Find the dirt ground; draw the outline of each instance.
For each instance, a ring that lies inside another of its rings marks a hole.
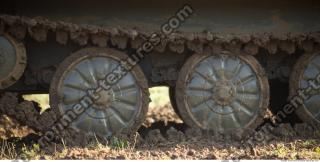
[[[134,139],[129,141],[116,138],[105,144],[94,141],[84,146],[70,147],[66,144],[62,142],[56,144],[49,149],[40,147],[36,142],[39,137],[32,130],[25,126],[21,126],[14,120],[4,115],[0,116],[0,135],[1,139],[0,146],[0,159],[13,159],[17,158],[22,159],[314,159],[312,160],[320,159],[320,139],[317,132],[309,132],[312,130],[306,130],[307,135],[295,131],[295,128],[287,124],[281,125],[271,140],[266,143],[256,142],[250,147],[244,147],[241,141],[232,140],[229,136],[209,135],[204,133],[199,130],[190,129],[186,127],[174,112],[171,106],[168,104],[163,106],[150,108],[145,122]]]

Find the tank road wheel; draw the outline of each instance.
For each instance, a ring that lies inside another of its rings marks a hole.
[[[59,67],[53,79],[50,89],[50,105],[62,115],[66,114],[71,110],[75,111],[80,107],[84,108],[84,112],[78,114],[76,119],[71,123],[71,127],[89,134],[94,134],[107,138],[118,133],[125,134],[129,134],[136,131],[144,121],[148,106],[149,97],[147,80],[139,66],[135,66],[122,77],[120,81],[114,83],[110,88],[105,88],[111,84],[106,83],[104,87],[97,91],[99,82],[102,80],[115,69],[117,70],[120,64],[120,61],[129,58],[126,54],[112,49],[92,48],[87,48],[76,52],[64,60]],[[113,72],[114,76],[110,78],[118,77],[120,73]],[[77,108],[74,105],[82,105]],[[90,105],[90,98],[92,102]]]
[[[308,54],[302,55],[296,63],[293,69],[292,73],[290,77],[290,99],[294,96],[298,96],[302,99],[303,103],[299,105],[295,112],[302,120],[314,126],[319,127],[320,123],[320,91],[319,87],[320,81],[320,53],[314,54]],[[303,92],[304,96],[299,95],[299,91]]]
[[[7,88],[12,85],[17,81],[19,80],[23,73],[25,69],[27,63],[26,56],[26,51],[24,45],[8,35],[0,35],[0,90],[3,89]]]
[[[269,87],[267,77],[258,62],[252,56],[246,55],[233,55],[228,53],[219,55],[205,55],[195,54],[189,58],[182,68],[179,75],[176,86],[176,96],[178,109],[183,120],[187,125],[207,130],[212,130],[223,134],[236,133],[239,135],[244,135],[244,129],[254,129],[261,123],[268,106],[269,98]]]
[[[171,105],[174,111],[178,116],[179,117],[181,118],[181,116],[177,107],[177,105],[175,95],[175,87],[169,87],[169,96]]]

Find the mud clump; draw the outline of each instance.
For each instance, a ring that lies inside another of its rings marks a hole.
[[[160,107],[150,107],[146,116],[146,119],[143,125],[147,127],[149,127],[154,123],[160,121],[164,122],[166,126],[169,122],[179,123],[183,123],[182,121],[174,111],[172,107],[168,104],[164,105],[166,106]]]
[[[142,136],[138,133],[132,136],[124,135],[119,135],[115,138],[107,140],[102,139],[98,137],[86,136],[84,133],[76,131],[70,128],[65,129],[53,142],[49,143],[46,147],[42,147],[36,158],[47,159],[230,159],[262,159],[288,159],[292,158],[299,159],[316,159],[320,158],[316,151],[319,146],[320,142],[315,129],[306,124],[297,123],[293,126],[285,123],[281,123],[268,134],[261,134],[264,136],[270,136],[267,141],[253,140],[247,146],[248,140],[241,141],[236,139],[230,135],[222,135],[218,133],[200,130],[201,129],[179,127],[179,123],[172,124],[180,120],[173,112],[170,106],[156,108],[149,112],[147,118],[153,123],[145,123],[145,130]],[[11,94],[5,94],[0,98],[0,102],[11,108],[14,111],[7,112],[14,116],[19,113],[13,112],[15,111],[24,112],[17,117],[28,121],[21,122],[20,120],[9,118],[10,115],[1,115],[0,122],[0,131],[2,138],[14,143],[20,148],[25,144],[30,148],[34,143],[37,144],[38,140],[44,132],[50,126],[43,126],[45,123],[49,125],[58,118],[56,117],[53,110],[49,109],[40,114],[36,104],[32,102],[26,101],[19,102],[17,95]],[[36,116],[33,120],[25,119],[24,113]],[[23,126],[18,123],[30,124],[38,129],[34,131],[27,126]],[[25,108],[32,108],[35,110],[20,110]],[[42,127],[36,126],[42,122]],[[12,102],[12,105],[3,101]],[[0,107],[2,113],[4,107]],[[119,143],[124,145],[118,145]]]
[[[29,134],[33,133],[35,132],[31,129],[29,127],[20,125],[19,122],[14,119],[11,118],[6,115],[0,115],[0,139],[7,139],[15,137],[23,137],[28,135]]]

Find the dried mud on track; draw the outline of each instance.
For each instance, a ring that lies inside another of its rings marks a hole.
[[[256,142],[252,147],[242,147],[241,141],[232,140],[231,137],[215,136],[205,134],[201,131],[187,128],[174,112],[170,105],[164,105],[166,106],[150,108],[143,126],[139,130],[139,135],[129,142],[120,140],[117,144],[110,140],[107,144],[98,143],[94,141],[89,143],[84,147],[72,147],[66,146],[62,143],[58,143],[50,148],[44,148],[38,149],[36,142],[39,137],[29,128],[24,126],[19,126],[18,122],[4,115],[0,116],[0,136],[2,139],[0,143],[1,148],[0,153],[0,159],[20,158],[39,159],[320,159],[320,139],[313,130],[311,130],[303,124],[299,124],[293,127],[287,124],[283,124],[272,133],[273,138],[267,143]],[[8,147],[8,143],[15,145],[14,149]],[[16,153],[7,153],[14,150]]]

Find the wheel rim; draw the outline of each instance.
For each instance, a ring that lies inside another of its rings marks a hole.
[[[303,99],[303,104],[297,109],[298,111],[298,115],[303,118],[302,119],[306,121],[310,121],[311,123],[315,122],[320,123],[320,89],[313,88],[310,83],[310,81],[314,81],[315,84],[319,84],[319,82],[317,82],[318,78],[320,79],[320,54],[306,55],[299,59],[295,68],[294,67],[295,75],[291,78],[291,82],[296,85],[291,86],[292,92],[291,91],[291,96],[292,96],[296,95],[298,90],[300,89],[304,90],[304,95],[309,96],[305,99]]]
[[[169,87],[169,96],[171,105],[174,111],[178,116],[179,117],[181,118],[181,116],[177,107],[175,95],[175,87]]]
[[[257,71],[250,65],[244,57],[239,57],[232,55],[219,55],[217,56],[199,56],[198,59],[191,58],[192,65],[190,69],[190,65],[186,66],[188,72],[178,77],[185,81],[177,90],[182,89],[181,93],[177,94],[177,98],[183,100],[183,105],[178,102],[179,106],[180,112],[186,109],[187,115],[183,118],[190,118],[197,126],[207,130],[213,130],[221,132],[227,132],[234,129],[245,128],[252,123],[260,111],[263,104],[268,98],[263,99],[263,94],[268,94],[262,84],[261,76],[257,75]]]
[[[135,68],[124,76],[108,90],[102,90],[97,94],[101,97],[94,101],[92,105],[86,109],[84,113],[80,114],[76,120],[72,122],[71,127],[92,134],[100,135],[108,137],[117,133],[136,129],[137,120],[143,116],[145,105],[142,101],[146,98],[143,93],[145,86],[139,86],[141,81],[137,81],[137,77],[135,72],[136,68]],[[98,81],[106,77],[106,75],[110,73],[120,65],[120,58],[112,57],[107,54],[101,53],[102,54],[89,55],[91,54],[82,55],[75,60],[73,60],[71,64],[65,68],[61,76],[57,76],[59,84],[55,85],[57,94],[58,107],[60,114],[64,115],[67,111],[72,109],[75,104],[79,103],[82,98],[87,95],[90,90],[95,90],[98,86]],[[144,77],[142,77],[141,80],[144,81]]]
[[[23,44],[17,41],[8,35],[0,35],[0,89],[4,89],[9,87],[18,81],[23,74],[24,71],[26,67],[27,61],[26,53],[25,48]]]

